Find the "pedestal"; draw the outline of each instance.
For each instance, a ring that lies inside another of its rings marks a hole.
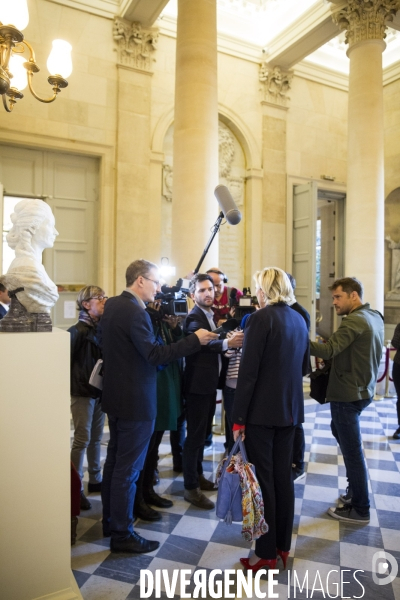
[[[73,600],[82,598],[70,569],[70,348],[69,333],[54,328],[50,333],[0,333],[0,415],[0,532],[0,567],[1,597],[10,600]]]

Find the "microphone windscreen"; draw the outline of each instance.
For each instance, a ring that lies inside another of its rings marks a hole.
[[[233,199],[231,194],[226,186],[222,185],[218,185],[214,191],[215,196],[224,215],[226,220],[229,224],[234,225],[238,224],[241,220],[242,216]]]
[[[237,328],[240,324],[240,322],[236,319],[232,318],[227,320],[221,326],[223,331],[227,333],[227,332],[232,331]]]

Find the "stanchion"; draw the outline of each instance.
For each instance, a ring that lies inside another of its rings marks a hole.
[[[375,393],[374,398],[375,401],[379,401],[385,398],[392,398],[396,397],[396,394],[392,394],[389,392],[390,382],[393,381],[390,375],[390,360],[392,356],[396,351],[396,349],[392,348],[390,339],[386,342],[385,353],[385,367],[383,375],[377,380],[377,384],[385,380],[385,391],[383,396]]]

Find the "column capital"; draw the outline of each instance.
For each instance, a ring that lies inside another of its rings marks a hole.
[[[261,90],[263,94],[262,102],[285,109],[288,108],[288,102],[291,98],[286,94],[290,89],[293,76],[293,71],[285,70],[278,66],[272,66],[265,61],[261,63],[259,71],[259,81],[263,84]]]
[[[155,28],[142,28],[140,23],[132,22],[116,17],[113,24],[113,37],[117,45],[117,64],[129,68],[147,73],[151,73],[154,60],[153,54],[157,48],[158,38],[158,30]]]
[[[332,15],[333,21],[337,24],[339,28],[346,31],[346,36],[345,40],[350,47],[359,42],[370,40],[385,40],[386,34],[387,21],[391,21],[400,7],[400,0],[347,0],[346,4]]]

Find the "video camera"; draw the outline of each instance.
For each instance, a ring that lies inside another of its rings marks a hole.
[[[181,278],[177,281],[175,286],[169,286],[163,285],[161,288],[161,292],[155,296],[155,300],[161,300],[161,303],[159,311],[161,317],[168,316],[186,316],[188,311],[186,297],[189,293],[188,280],[184,280]]]
[[[243,290],[243,296],[240,297],[238,304],[235,304],[235,319],[239,319],[239,323],[246,314],[252,313],[256,310],[256,306],[258,303],[257,298],[251,295],[251,291],[249,287],[248,288],[244,287]]]

